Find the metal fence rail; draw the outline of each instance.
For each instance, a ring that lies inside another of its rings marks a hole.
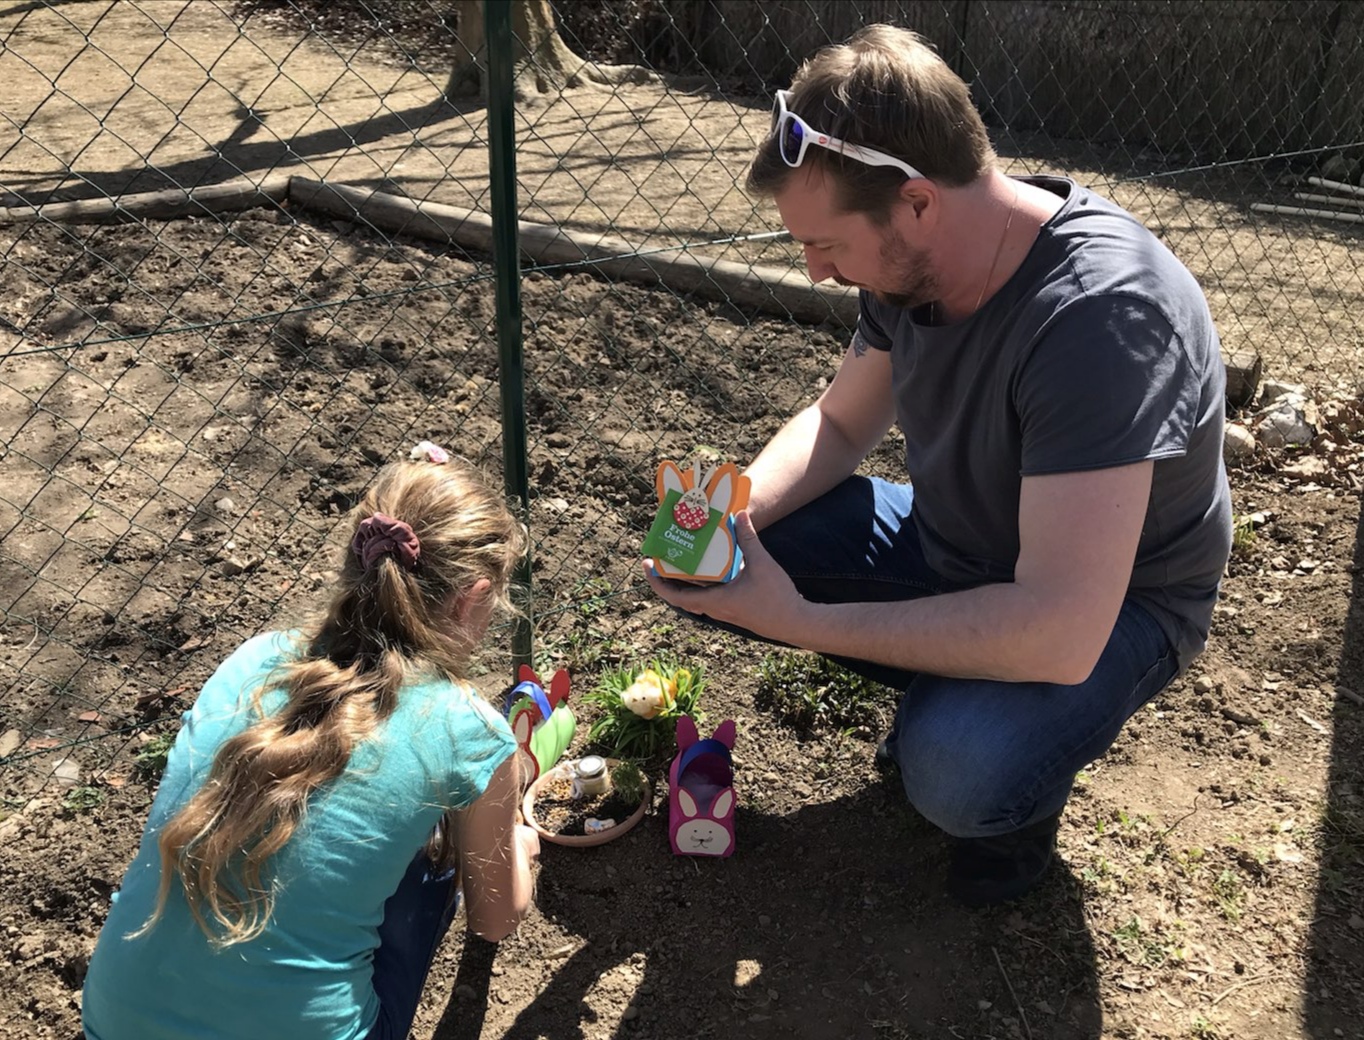
[[[970,81],[1011,172],[1064,172],[1111,195],[1154,228],[1203,280],[1228,350],[1260,353],[1269,372],[1330,394],[1360,393],[1364,274],[1358,222],[1256,211],[1254,203],[1303,206],[1304,176],[1358,183],[1364,162],[1358,80],[1364,25],[1358,6],[1333,3],[686,3],[561,4],[560,51],[507,52],[514,150],[490,174],[488,107],[477,97],[445,96],[453,71],[470,61],[470,3],[124,1],[120,3],[0,2],[0,451],[0,684],[0,789],[13,810],[53,787],[124,782],[148,736],[168,729],[218,658],[249,633],[296,616],[326,591],[338,520],[381,464],[429,436],[497,470],[521,471],[533,537],[535,651],[588,670],[654,647],[668,635],[637,615],[636,546],[652,511],[652,469],[659,458],[703,454],[747,459],[831,372],[847,339],[847,301],[798,287],[799,256],[770,212],[740,190],[747,159],[768,127],[767,95],[813,47],[851,32],[853,14],[919,27]],[[492,263],[496,182],[529,254],[518,279]],[[1340,188],[1312,186],[1314,209],[1364,213]],[[548,5],[525,3],[495,10],[530,34]],[[725,264],[768,270],[745,289],[720,276]],[[574,57],[640,69],[571,68]],[[869,463],[893,471],[891,444]]]

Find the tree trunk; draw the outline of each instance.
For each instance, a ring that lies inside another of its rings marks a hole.
[[[549,0],[491,0],[512,3],[512,27],[514,39],[514,93],[519,100],[579,86],[613,86],[625,83],[639,84],[659,81],[657,75],[638,65],[606,65],[588,61],[575,54],[560,38]],[[483,0],[458,0],[456,5],[460,51],[446,89],[446,97],[487,96],[487,58]]]

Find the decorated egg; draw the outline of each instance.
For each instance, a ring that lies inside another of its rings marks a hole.
[[[674,507],[673,518],[679,527],[691,531],[698,530],[705,526],[710,514],[709,501],[703,488],[693,487],[683,494]]]

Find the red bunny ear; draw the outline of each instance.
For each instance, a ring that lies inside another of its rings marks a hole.
[[[678,718],[676,729],[676,738],[679,750],[684,750],[698,741],[699,735],[694,720],[689,716],[683,715]]]
[[[565,669],[559,669],[553,676],[548,694],[548,699],[551,705],[556,706],[568,698],[571,682],[569,672]]]
[[[537,685],[543,685],[531,666],[527,664],[521,664],[517,673],[517,682],[533,682]]]
[[[732,750],[736,737],[736,725],[735,720],[731,719],[720,724],[714,732],[713,738]]]

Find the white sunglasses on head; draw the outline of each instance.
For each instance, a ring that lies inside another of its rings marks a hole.
[[[878,150],[854,144],[817,131],[799,116],[788,110],[787,100],[792,94],[787,90],[778,90],[775,95],[770,133],[777,137],[779,155],[789,167],[798,168],[802,163],[811,144],[818,146],[871,166],[889,166],[900,170],[910,179],[926,179],[924,175],[903,161]]]

